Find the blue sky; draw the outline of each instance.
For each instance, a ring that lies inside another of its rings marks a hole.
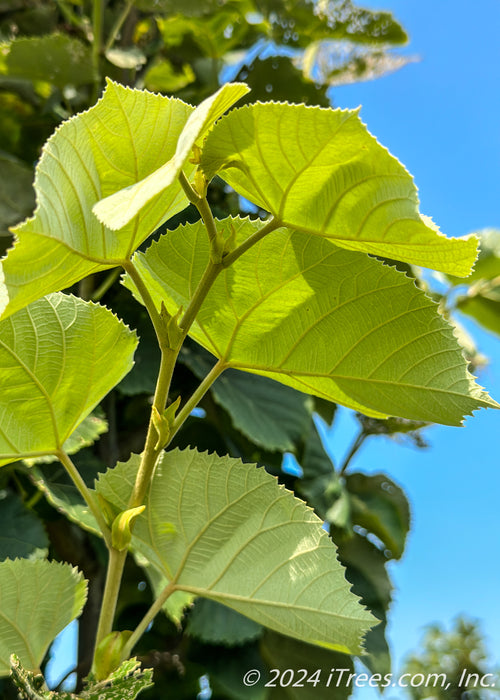
[[[390,9],[410,34],[410,44],[402,52],[420,55],[420,61],[378,81],[336,88],[333,94],[335,106],[352,108],[362,104],[361,117],[371,131],[411,172],[419,189],[422,213],[431,216],[445,234],[456,237],[484,227],[500,227],[500,191],[498,181],[500,161],[500,42],[500,3],[496,0],[477,0],[474,4],[460,0],[451,3],[434,0],[388,0],[384,2],[365,2],[366,7]],[[390,642],[396,664],[411,649],[418,646],[424,624],[439,621],[448,626],[459,612],[480,619],[493,656],[500,662],[500,531],[498,515],[498,495],[500,491],[500,462],[496,436],[500,426],[500,413],[484,410],[468,420],[464,428],[434,427],[427,432],[432,448],[424,453],[379,440],[366,444],[352,465],[367,471],[384,470],[403,486],[410,499],[413,513],[413,525],[404,559],[391,567],[396,589],[389,630]],[[469,323],[466,328],[473,333],[482,352],[489,356],[492,364],[478,378],[494,397],[500,399],[500,341]],[[331,440],[335,450],[338,435],[351,427],[346,413],[343,426],[336,428]],[[356,695],[364,700],[376,696],[366,688]]]

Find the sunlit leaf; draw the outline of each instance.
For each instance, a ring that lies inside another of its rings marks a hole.
[[[25,668],[33,671],[37,670],[49,646],[60,631],[80,614],[86,599],[86,583],[81,573],[69,565],[43,560],[32,561],[24,559],[0,561],[0,598],[2,602],[2,633],[0,637],[0,676],[8,676],[10,671],[10,655],[15,653]]]
[[[94,415],[89,415],[78,426],[74,432],[68,437],[63,446],[65,452],[70,455],[74,454],[80,450],[93,444],[99,437],[108,430],[108,425],[106,421],[98,416]],[[47,455],[24,460],[24,462],[30,466],[37,464],[47,464],[56,461],[57,457],[53,455]]]
[[[222,458],[193,450],[174,451],[162,455],[156,468],[144,513],[137,518],[131,544],[169,579],[173,590],[181,590],[218,601],[260,623],[288,635],[349,653],[360,649],[361,635],[370,626],[371,618],[358,604],[345,581],[343,569],[338,565],[335,549],[316,515],[261,468],[229,458]],[[137,470],[137,456],[105,473],[96,484],[97,491],[120,510],[126,502]]]
[[[343,247],[464,276],[469,273],[476,257],[477,238],[447,239],[433,223],[419,214],[417,191],[408,172],[365,128],[356,111],[271,103],[258,104],[236,109],[219,121],[207,138],[202,155],[202,167],[209,180],[217,173],[240,194],[272,214],[280,223],[333,241]]]
[[[375,417],[391,415],[459,426],[464,416],[477,408],[497,405],[473,381],[451,328],[438,313],[436,305],[406,276],[368,256],[339,248],[323,238],[280,229],[266,236],[220,274],[209,293],[190,331],[192,337],[221,360],[227,366],[268,376],[292,387],[350,407]],[[208,241],[204,228],[198,223],[178,228],[152,245],[146,254],[136,254],[134,263],[148,286],[158,307],[164,302],[170,313],[175,313],[181,305],[186,308],[209,259]],[[228,235],[234,229],[238,243],[257,231],[262,224],[254,221],[226,219],[216,225]],[[134,289],[128,277],[124,284]]]
[[[47,293],[67,288],[90,273],[120,265],[150,233],[167,218],[182,210],[188,202],[178,183],[173,183],[168,191],[153,199],[147,208],[131,221],[118,235],[103,226],[92,213],[92,206],[102,198],[147,176],[174,154],[178,138],[192,110],[190,106],[178,100],[127,88],[109,81],[104,95],[97,105],[65,122],[46,143],[36,169],[35,184],[37,206],[34,216],[13,229],[18,241],[3,261],[0,271],[0,310],[4,317]]]
[[[178,139],[175,152],[161,167],[136,183],[111,195],[94,206],[93,210],[101,222],[112,229],[121,229],[125,226],[156,196],[172,187],[179,187],[176,179],[188,159],[195,144],[200,145],[203,137],[217,119],[241,97],[250,90],[246,85],[239,83],[224,85],[214,94],[202,102],[190,115]]]
[[[137,340],[134,334],[105,308],[59,293],[38,300],[0,323],[0,465],[24,458],[56,453],[78,426],[98,403],[131,368]]]

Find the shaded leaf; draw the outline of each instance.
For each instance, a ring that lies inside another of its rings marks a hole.
[[[261,625],[214,600],[199,597],[190,613],[186,630],[187,634],[209,644],[220,644],[229,646],[240,645],[248,641],[258,638],[262,633]]]
[[[13,229],[18,241],[3,261],[0,271],[0,311],[6,316],[47,293],[64,289],[91,273],[122,264],[142,241],[166,219],[185,208],[187,200],[178,183],[173,183],[169,190],[153,200],[146,210],[117,235],[104,227],[92,213],[92,206],[108,194],[140,180],[153,171],[174,153],[177,140],[193,108],[182,101],[127,88],[109,81],[103,97],[93,108],[72,118],[59,127],[46,144],[36,169],[35,182],[37,205],[34,216]]]
[[[368,256],[339,248],[326,239],[280,229],[266,236],[220,274],[210,290],[190,331],[191,336],[227,366],[271,377],[296,389],[340,403],[375,417],[395,415],[417,420],[459,425],[464,415],[480,407],[497,406],[473,381],[452,330],[439,314],[436,306],[404,275]],[[176,229],[152,245],[145,254],[137,253],[133,261],[158,307],[164,302],[170,314],[175,314],[180,306],[186,308],[209,260],[208,238],[201,222]],[[261,229],[262,223],[245,219],[227,219],[216,223],[222,235],[235,234],[238,244]],[[127,276],[124,284],[135,292],[133,284]]]
[[[322,523],[304,503],[295,498],[263,470],[228,457],[221,458],[192,450],[176,451],[164,453],[157,466],[144,513],[137,518],[132,545],[170,580],[172,588],[216,600],[260,623],[289,635],[350,653],[360,649],[360,635],[369,627],[371,619],[350,592]],[[123,508],[136,475],[138,456],[129,461],[105,473],[96,484],[97,491],[117,508]]]
[[[175,153],[163,165],[143,179],[109,196],[96,204],[92,209],[100,221],[113,230],[122,229],[156,196],[174,187],[178,189],[177,177],[187,161],[194,145],[200,146],[202,139],[215,121],[241,97],[247,93],[249,89],[246,85],[239,83],[223,85],[216,93],[203,101],[189,116],[182,131],[178,137]],[[137,128],[141,128],[138,123]]]
[[[296,445],[307,432],[310,424],[313,405],[311,397],[264,377],[260,377],[236,370],[228,370],[212,384],[211,391],[215,400],[230,414],[234,426],[256,444],[270,451],[295,451]],[[214,362],[209,355],[196,354],[185,348],[181,358],[200,379],[204,378],[213,366]]]
[[[0,323],[0,465],[24,458],[57,453],[69,437],[97,404],[130,369],[137,341],[135,335],[105,308],[59,292],[38,300]]]
[[[7,233],[7,229],[31,213],[35,205],[34,194],[32,185],[33,177],[33,171],[20,161],[10,157],[0,156],[0,235]]]
[[[268,695],[269,700],[308,700],[312,698],[319,700],[343,700],[349,697],[352,691],[352,686],[346,683],[347,676],[354,671],[353,659],[346,655],[326,649],[315,648],[303,642],[283,636],[267,630],[260,645],[262,655],[269,668],[280,670],[280,675]]]
[[[406,536],[410,528],[410,514],[408,501],[402,489],[384,474],[377,474],[367,475],[360,473],[352,473],[345,476],[345,484],[350,496],[351,516],[353,524],[361,526],[371,533],[377,536],[391,552],[394,558],[400,558],[404,551]]]
[[[461,299],[457,303],[457,309],[461,312],[466,314],[478,322],[485,328],[500,336],[500,284],[498,285],[489,285],[478,290],[475,293]]]
[[[0,598],[2,602],[2,633],[0,637],[0,676],[10,675],[10,654],[16,654],[25,668],[32,671],[37,670],[49,646],[56,636],[74,619],[80,614],[86,599],[86,583],[81,573],[71,566],[45,560],[35,560],[18,559],[0,562]]]
[[[39,555],[42,550],[48,551],[49,542],[43,524],[35,514],[25,506],[17,494],[3,490],[0,494],[0,561],[8,558],[13,559],[17,557],[26,558]]]
[[[58,462],[50,465],[40,464],[30,468],[28,473],[35,486],[42,492],[49,503],[58,511],[62,513],[70,520],[87,530],[99,536],[103,535],[76,487],[61,464]],[[94,480],[99,472],[103,470],[103,466],[100,461],[95,462],[78,459],[77,466],[88,487],[92,488]]]
[[[61,34],[52,34],[42,37],[23,37],[16,39],[3,48],[3,55],[0,65],[0,72],[14,78],[20,78],[32,81],[46,81],[61,89],[67,85],[78,86],[91,83],[93,79],[92,61],[90,48],[77,39]]]
[[[272,214],[281,224],[329,239],[347,249],[361,251],[463,276],[469,273],[476,257],[477,238],[447,239],[433,223],[419,214],[417,191],[408,172],[365,128],[355,111],[272,103],[257,104],[234,110],[218,122],[207,138],[202,154],[201,165],[209,181],[217,174],[240,194]]]

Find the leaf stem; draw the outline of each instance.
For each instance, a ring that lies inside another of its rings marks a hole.
[[[117,602],[124,568],[128,550],[120,551],[109,545],[109,558],[105,586],[101,606],[95,645],[94,655],[101,641],[112,631]]]
[[[219,376],[221,375],[226,368],[226,364],[219,360],[206,376],[193,393],[176,417],[171,429],[170,436],[171,441],[181,427],[192,411],[199,403],[208,390]]]
[[[96,520],[108,548],[111,546],[111,535],[110,530],[98,505],[91,490],[87,486],[75,465],[67,453],[61,449],[55,454],[65,469],[83,498],[89,509]]]
[[[98,97],[101,84],[100,61],[102,47],[103,29],[103,21],[105,0],[93,0],[93,27],[92,32],[93,36],[92,47],[92,58],[93,78],[94,86],[92,96],[92,103],[96,102]]]
[[[198,210],[207,230],[210,241],[214,241],[217,235],[217,231],[214,218],[205,196],[200,195],[192,186],[182,170],[179,175],[179,181],[190,203],[194,205]]]
[[[162,347],[164,334],[162,320],[160,315],[146,285],[140,275],[132,260],[122,261],[122,266],[125,271],[130,277],[134,283],[139,293],[153,324],[160,348]]]
[[[104,53],[110,49],[113,45],[120,30],[128,16],[132,8],[133,4],[133,0],[128,0],[125,6],[122,10],[112,28],[108,38],[104,47]]]
[[[368,435],[369,434],[362,430],[358,435],[354,441],[340,469],[339,475],[343,475],[349,466],[351,461],[361,447]]]
[[[150,607],[132,634],[123,648],[121,656],[121,662],[129,658],[134,647],[151,622],[160,611],[166,601],[176,589],[175,583],[169,582],[162,591],[159,596]]]

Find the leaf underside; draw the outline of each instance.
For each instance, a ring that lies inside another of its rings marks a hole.
[[[446,238],[429,219],[419,214],[417,190],[409,173],[366,129],[356,111],[272,103],[258,103],[234,110],[220,120],[208,136],[202,154],[201,164],[208,181],[217,174],[240,194],[272,214],[283,225],[330,239],[342,247],[463,276],[468,275],[477,255],[477,239],[473,237],[458,239]]]
[[[92,273],[119,265],[164,221],[186,207],[188,202],[177,180],[157,197],[118,234],[104,227],[92,212],[94,204],[117,190],[133,185],[154,171],[174,154],[177,140],[193,108],[180,100],[130,89],[108,81],[104,95],[95,106],[63,123],[46,143],[36,169],[35,182],[37,205],[34,216],[13,229],[18,240],[2,263],[0,270],[0,313],[5,317],[43,295],[66,288]],[[194,166],[188,164],[185,171],[189,176]]]
[[[342,568],[337,561],[335,548],[314,512],[285,489],[263,469],[227,457],[222,458],[193,450],[175,451],[163,454],[157,466],[144,513],[137,518],[131,545],[170,581],[174,589],[213,599],[276,631],[348,653],[354,653],[360,649],[360,638],[373,621],[350,592]],[[120,510],[125,507],[134,481],[139,457],[134,455],[130,461],[106,472],[96,484],[97,491]]]
[[[395,416],[460,426],[463,417],[478,408],[497,405],[474,383],[451,328],[438,313],[436,305],[403,274],[363,254],[338,247],[328,240],[299,232],[281,229],[266,236],[220,274],[209,292],[190,332],[191,336],[227,366],[268,376],[301,391],[328,399],[375,417]],[[134,262],[159,309],[162,301],[173,315],[181,305],[186,309],[209,258],[209,249],[205,230],[200,223],[178,228],[152,245],[145,254],[137,253]],[[246,219],[228,219],[216,223],[227,234],[234,228],[238,244],[259,230],[263,223]],[[124,284],[138,296],[130,279],[125,277]]]
[[[97,404],[131,368],[137,341],[136,336],[105,308],[59,292],[34,302],[14,315],[0,322],[0,465],[19,459],[55,453]]]
[[[45,560],[30,561],[25,559],[5,560],[0,563],[0,575],[1,625],[2,633],[0,637],[0,676],[8,676],[10,671],[9,659],[12,653],[17,654],[25,668],[34,671],[38,668],[49,646],[60,631],[80,614],[86,599],[86,582],[78,571],[69,565]]]

